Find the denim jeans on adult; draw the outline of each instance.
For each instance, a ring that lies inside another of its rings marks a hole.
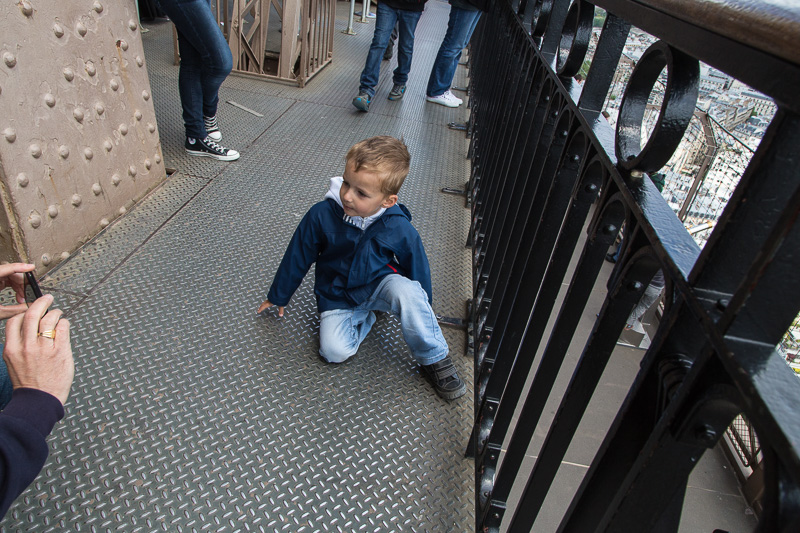
[[[327,362],[340,363],[354,355],[376,320],[374,311],[389,312],[399,317],[401,324],[401,331],[410,351],[420,365],[432,364],[445,358],[449,350],[425,292],[419,283],[399,275],[393,274],[383,279],[369,299],[356,308],[326,311],[320,315],[320,354]]]
[[[379,80],[380,69],[383,55],[388,44],[393,29],[397,22],[399,30],[399,36],[397,46],[397,57],[398,65],[393,74],[393,83],[398,84],[405,84],[408,80],[408,75],[411,68],[415,30],[422,12],[396,9],[390,7],[380,2],[377,7],[373,38],[361,76],[359,91],[368,93],[372,99]]]
[[[447,31],[438,51],[427,85],[426,95],[431,97],[438,96],[446,92],[451,86],[455,71],[462,54],[463,49],[468,43],[481,15],[481,10],[464,10],[451,5]]]
[[[13,386],[10,379],[5,361],[0,356],[0,410],[4,409],[5,407],[11,400],[13,391]],[[0,343],[0,354],[2,354],[4,345]]]
[[[210,0],[158,0],[159,5],[176,26],[178,34],[180,59],[179,80],[179,91],[183,112],[183,117],[187,137],[204,139],[207,134],[204,124],[203,116],[211,117],[216,115],[218,104],[218,89],[231,71],[233,63],[230,49],[213,15]]]

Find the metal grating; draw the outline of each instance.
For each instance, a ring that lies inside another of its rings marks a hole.
[[[226,106],[220,115],[223,125],[240,120],[230,135],[243,158],[232,164],[181,157],[183,134],[174,78],[158,74],[173,67],[155,54],[147,58],[167,166],[178,166],[177,174],[58,269],[47,283],[88,296],[71,310],[77,376],[65,418],[50,437],[52,453],[42,473],[0,523],[4,531],[112,530],[117,531],[467,531],[474,523],[472,462],[462,457],[472,422],[471,361],[466,358],[463,331],[443,331],[470,391],[455,403],[439,399],[409,356],[395,318],[382,316],[354,359],[341,365],[326,365],[318,356],[317,318],[310,274],[291,302],[284,319],[254,315],[299,218],[326,190],[328,178],[341,173],[346,149],[361,138],[384,133],[403,137],[412,151],[412,173],[401,192],[428,249],[434,280],[434,308],[438,313],[460,317],[471,293],[469,251],[463,248],[470,220],[461,198],[439,194],[440,187],[460,187],[469,176],[464,135],[445,126],[451,117],[466,118],[466,111],[419,105],[420,120],[414,114],[356,113],[347,99],[339,104],[309,101],[309,89],[332,94],[353,80],[337,59],[348,55],[339,33],[333,62],[303,90],[231,76],[223,88],[224,96],[265,114],[263,122],[243,124],[253,115]],[[445,31],[447,7],[431,1],[419,31]],[[437,49],[418,40],[413,73],[429,70]],[[145,49],[160,41],[170,25],[148,24]],[[423,101],[421,89],[414,88],[401,105]],[[336,28],[343,24],[342,2]]]

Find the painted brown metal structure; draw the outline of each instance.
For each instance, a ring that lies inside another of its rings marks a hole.
[[[333,59],[333,37],[335,13],[335,0],[283,0],[282,4],[275,0],[219,0],[217,4],[217,15],[232,51],[235,71],[267,78],[296,82],[301,87]],[[275,46],[277,41],[279,50],[268,51],[270,45]],[[270,25],[273,10],[278,23],[274,19]]]
[[[40,273],[49,270],[131,207],[139,199],[165,179],[166,175],[134,0],[54,3],[24,1],[3,3],[0,7],[0,33],[3,37],[0,66],[0,193],[0,260],[35,262]]]

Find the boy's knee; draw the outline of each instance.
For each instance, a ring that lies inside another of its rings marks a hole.
[[[319,352],[320,356],[328,363],[342,363],[354,355],[355,351],[345,346],[338,345],[340,346],[321,346]]]

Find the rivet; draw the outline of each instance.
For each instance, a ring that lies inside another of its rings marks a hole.
[[[37,213],[34,210],[29,217],[29,224],[35,229],[39,227],[40,227],[42,220],[41,216]]]
[[[148,130],[150,133],[154,133],[155,131],[155,125],[151,123],[148,123]]]
[[[16,139],[17,135],[15,129],[9,127],[4,130],[3,134],[6,139],[9,143],[13,143]]]
[[[74,207],[77,207],[81,205],[82,201],[82,199],[80,195],[76,194],[74,194],[71,199],[71,202]]]
[[[643,178],[643,173],[641,170],[633,169],[635,170],[631,170],[630,175],[632,178],[639,179]]]
[[[138,121],[141,121],[142,117],[143,117],[142,113],[138,110],[136,110],[134,114],[134,118]]]
[[[55,218],[58,216],[59,212],[58,207],[55,205],[50,205],[48,208],[48,214],[51,218]]]
[[[106,140],[103,144],[104,148],[107,152],[110,152],[112,150],[113,146],[112,142],[110,140]]]
[[[563,137],[567,137],[568,135],[568,131],[566,130],[562,130],[560,133],[561,136]]]
[[[92,160],[94,155],[93,152],[94,151],[90,148],[88,147],[84,149],[83,154],[84,152],[84,157],[88,160]]]
[[[718,299],[716,303],[716,307],[721,311],[723,311],[727,308],[730,303],[731,302],[727,299],[723,298],[722,299]]]
[[[117,46],[124,51],[127,51],[128,49],[128,43],[124,40],[118,40],[117,42]]]
[[[83,122],[85,116],[84,111],[80,108],[75,108],[73,111],[73,115],[76,121],[81,122]]]
[[[137,173],[137,170],[135,166],[131,165],[128,170],[128,172],[131,177],[135,177]]]
[[[150,95],[148,91],[147,90],[143,90],[145,91],[142,91],[142,98],[146,101],[148,101],[150,99]]]
[[[91,61],[87,61],[85,67],[86,72],[91,76],[94,76],[96,73],[96,68],[93,62]]]
[[[572,161],[574,162],[578,162],[580,160],[580,156],[578,155],[573,155],[572,157]]]
[[[69,147],[65,145],[61,145],[58,150],[60,158],[67,159],[69,156],[70,152]]]
[[[7,51],[3,54],[3,59],[5,63],[8,67],[12,68],[16,65],[17,61],[15,56],[11,53]]]
[[[127,211],[127,210],[123,205],[119,210],[120,215],[124,215]]]
[[[30,145],[29,149],[32,156],[33,157],[38,159],[42,154],[42,150],[40,146],[40,145],[34,143]]]
[[[51,258],[49,254],[44,254],[41,256],[41,260],[42,264],[46,266],[50,264],[51,262]]]
[[[100,226],[103,228],[107,227],[110,223],[108,219],[104,218],[100,220]]]
[[[101,13],[103,10],[104,9],[102,4],[99,2],[95,2],[93,5],[93,10],[98,13]]]
[[[132,19],[130,19],[128,25],[128,26],[131,31],[135,31],[137,29],[137,25],[138,26],[136,21]]]
[[[17,183],[18,183],[20,187],[25,187],[29,184],[29,180],[26,174],[24,173],[19,173],[17,177]]]
[[[68,259],[70,254],[66,251],[63,251],[60,256],[62,261]]]
[[[63,74],[66,80],[70,82],[74,79],[74,73],[71,68],[66,68],[63,70]]]
[[[118,186],[120,184],[121,180],[120,176],[118,174],[114,174],[111,179],[112,183],[114,186]]]
[[[151,170],[150,169],[152,165],[150,160],[145,158],[144,165],[147,170]]]
[[[51,108],[55,106],[56,102],[54,95],[48,93],[44,95],[44,100],[47,106]]]
[[[136,56],[135,60],[137,65],[140,67],[144,66],[143,65],[143,58],[140,56]]]
[[[587,184],[585,188],[585,191],[588,192],[593,193],[591,192],[596,192],[598,188],[596,184],[592,183],[588,184]]]
[[[61,38],[64,34],[64,30],[63,28],[60,24],[56,23],[53,26],[53,31],[56,36],[56,37]]]
[[[100,195],[102,192],[102,188],[100,184],[98,183],[94,183],[92,186],[92,192],[96,195]]]
[[[96,111],[98,115],[102,115],[104,113],[105,109],[103,104],[99,102],[95,104],[95,111]]]
[[[117,80],[116,79],[112,79],[109,84],[111,89],[114,91],[117,91],[119,87],[119,84]]]
[[[154,159],[156,163],[156,164],[160,164],[161,160],[161,157],[159,153],[155,154]]]
[[[637,281],[632,281],[628,286],[629,290],[634,291],[640,291],[644,286],[641,282]]]
[[[124,124],[120,124],[120,125],[118,128],[120,132],[123,136],[128,134],[128,129],[127,125],[123,123]]]
[[[76,30],[78,34],[82,37],[86,35],[87,31],[87,29],[85,25],[80,22],[76,25]]]
[[[33,13],[33,9],[31,4],[27,1],[23,1],[20,6],[22,12],[25,16],[30,17]]]

